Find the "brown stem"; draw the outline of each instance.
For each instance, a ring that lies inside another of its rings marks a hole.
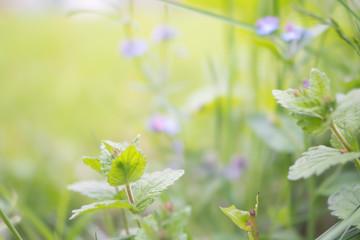
[[[126,184],[126,188],[125,186],[127,196],[129,201],[132,205],[136,206],[135,203],[132,192],[130,184]]]

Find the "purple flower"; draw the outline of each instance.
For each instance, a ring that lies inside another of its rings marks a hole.
[[[260,35],[268,35],[275,31],[279,29],[279,21],[278,17],[267,16],[265,17],[260,19],[256,21],[257,30],[257,34]]]
[[[285,27],[285,32],[281,34],[281,38],[285,41],[289,41],[298,40],[302,37],[305,31],[302,27],[291,24],[293,23],[288,23]]]
[[[168,25],[164,25],[164,24],[162,25],[158,25],[154,30],[152,34],[152,37],[155,43],[160,43],[164,41],[174,39],[177,35],[177,34],[176,30],[172,27]]]
[[[148,48],[148,45],[146,41],[141,39],[125,39],[121,44],[119,50],[122,54],[125,57],[129,59],[136,58],[134,57],[139,57],[145,54]]]
[[[148,123],[150,130],[156,132],[160,133],[163,132],[169,135],[170,136],[172,136],[178,133],[181,129],[180,125],[179,125],[175,119],[166,116],[160,115],[155,115],[150,118]]]
[[[303,86],[305,89],[309,89],[310,85],[309,81],[305,78],[303,80]]]
[[[236,155],[234,155],[229,165],[223,169],[223,173],[222,171],[224,177],[230,180],[234,180],[238,179],[241,175],[243,170],[246,168],[247,164],[247,160],[243,157]]]

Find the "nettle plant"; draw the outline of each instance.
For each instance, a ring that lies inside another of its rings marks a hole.
[[[353,161],[360,172],[359,132],[360,130],[360,89],[355,89],[344,95],[337,95],[331,90],[329,80],[325,73],[323,73],[316,69],[312,69],[310,73],[310,78],[308,84],[304,84],[304,87],[300,89],[289,89],[284,91],[278,90],[273,90],[273,94],[278,103],[288,110],[293,117],[297,120],[297,124],[306,132],[313,135],[318,135],[323,133],[329,129],[332,133],[330,142],[332,147],[322,145],[309,148],[289,169],[288,178],[292,180],[306,179],[314,175],[320,175],[332,166],[343,164]],[[317,239],[336,239],[342,235],[342,239],[349,239],[350,237],[360,233],[360,185],[353,185],[349,186],[343,186],[339,191],[332,194],[328,200],[329,208],[332,212],[330,213],[343,220],[337,224],[322,235]]]
[[[80,193],[97,201],[72,211],[73,215],[69,218],[72,219],[82,214],[99,210],[113,208],[120,208],[124,229],[120,235],[124,239],[186,239],[186,235],[184,229],[190,214],[189,207],[176,212],[170,203],[166,203],[164,208],[158,213],[142,218],[141,216],[145,211],[166,188],[171,185],[184,174],[184,170],[177,170],[167,169],[149,174],[144,174],[146,166],[146,159],[139,147],[140,138],[138,135],[132,143],[117,143],[110,141],[102,141],[100,149],[101,154],[99,158],[87,157],[83,158],[84,163],[91,167],[105,178],[105,181],[81,181],[68,186],[68,189]],[[134,215],[137,223],[137,228],[133,229],[129,229],[126,217],[125,209]],[[163,224],[164,220],[167,224]]]

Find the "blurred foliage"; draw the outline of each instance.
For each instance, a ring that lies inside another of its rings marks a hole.
[[[67,190],[66,185],[78,180],[87,180],[99,177],[82,163],[81,157],[86,154],[95,157],[98,153],[98,142],[102,139],[124,140],[140,133],[142,137],[141,147],[146,156],[152,171],[170,166],[175,162],[185,169],[186,175],[168,193],[176,206],[191,205],[189,231],[194,237],[216,239],[237,239],[243,235],[217,207],[233,204],[242,209],[253,209],[254,196],[259,192],[261,205],[258,216],[258,223],[262,239],[300,239],[305,237],[308,205],[307,189],[303,181],[291,182],[286,180],[289,168],[310,143],[328,145],[329,132],[316,137],[298,136],[299,130],[281,116],[271,93],[271,89],[299,88],[311,68],[318,68],[332,79],[331,88],[343,94],[360,85],[359,58],[353,48],[340,38],[334,29],[329,28],[289,60],[282,60],[270,39],[260,37],[253,33],[232,27],[215,19],[178,8],[168,7],[168,22],[179,30],[179,37],[169,46],[172,51],[166,62],[171,66],[170,79],[167,85],[159,85],[163,95],[156,94],[148,86],[136,63],[122,58],[117,51],[118,43],[125,38],[123,27],[106,17],[93,14],[82,14],[67,16],[65,12],[21,13],[5,9],[0,10],[0,152],[0,177],[1,193],[12,199],[12,192],[17,193],[16,216],[21,216],[21,222],[15,225],[25,239],[93,239],[96,233],[99,239],[115,235],[121,227],[119,211],[108,211],[95,215],[89,214],[70,222],[71,210],[90,201]],[[293,9],[295,5],[325,18],[332,16],[347,35],[352,35],[357,29],[352,16],[336,0],[306,1],[254,1],[188,0],[181,3],[254,25],[256,20],[267,15],[279,15],[281,28],[289,21],[308,28],[318,25],[319,21]],[[174,137],[148,132],[147,119],[159,110],[165,111],[160,102],[165,95],[174,108],[182,127],[181,133]],[[135,4],[136,35],[148,39],[154,27],[164,20],[164,5],[155,1],[145,5]],[[341,167],[351,174],[323,180],[338,170],[330,169],[314,182],[319,191],[316,206],[326,205],[327,190],[339,181],[354,182],[352,166],[346,165]],[[149,52],[144,58],[156,79],[161,73],[162,48],[158,45],[151,45]],[[223,169],[229,165],[234,155],[244,156],[248,164],[237,179],[224,178]],[[260,123],[284,141],[304,141],[285,152],[278,144],[267,141],[269,137],[256,131]],[[316,233],[317,237],[336,221],[327,210],[317,212]],[[173,150],[175,140],[182,142],[184,149],[183,156]],[[229,1],[236,6],[229,10]]]

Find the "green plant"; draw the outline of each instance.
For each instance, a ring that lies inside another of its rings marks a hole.
[[[239,228],[244,230],[246,233],[249,240],[258,240],[259,238],[258,228],[257,223],[256,217],[258,212],[258,201],[259,193],[256,198],[256,203],[254,209],[247,211],[239,210],[233,205],[227,208],[224,208],[220,207],[220,208]]]
[[[355,89],[344,95],[339,95],[335,99],[335,94],[330,88],[330,82],[326,74],[316,69],[312,69],[310,73],[309,86],[298,89],[289,89],[285,91],[277,90],[273,90],[273,95],[284,108],[288,109],[291,115],[297,120],[297,124],[306,132],[314,135],[318,135],[330,129],[332,134],[330,142],[332,147],[322,145],[310,148],[290,167],[288,177],[291,180],[297,180],[315,175],[320,175],[332,166],[354,161],[356,167],[360,172],[360,155],[358,142],[360,126],[360,89]],[[354,186],[345,186],[339,191],[332,194],[329,199],[329,208],[333,214],[343,220],[332,228],[319,237],[319,239],[336,239],[341,236],[343,237],[354,232],[354,228],[358,228],[360,221],[360,211],[358,208],[360,203],[359,192],[359,185]]]
[[[136,216],[136,220],[139,228],[147,222],[147,220],[142,221],[140,217],[144,212],[167,187],[171,185],[184,174],[184,170],[175,170],[167,169],[149,174],[144,174],[146,163],[145,157],[139,148],[140,137],[138,136],[132,143],[117,143],[109,141],[103,141],[101,147],[101,153],[99,158],[85,157],[83,159],[84,163],[88,165],[104,177],[107,181],[82,181],[73,184],[67,187],[73,191],[78,192],[84,195],[97,200],[97,202],[83,206],[79,209],[73,210],[73,214],[70,219],[73,219],[82,214],[99,210],[113,208],[119,208],[123,210],[127,210]],[[130,232],[127,221],[125,212],[122,212],[126,235],[130,237]]]

